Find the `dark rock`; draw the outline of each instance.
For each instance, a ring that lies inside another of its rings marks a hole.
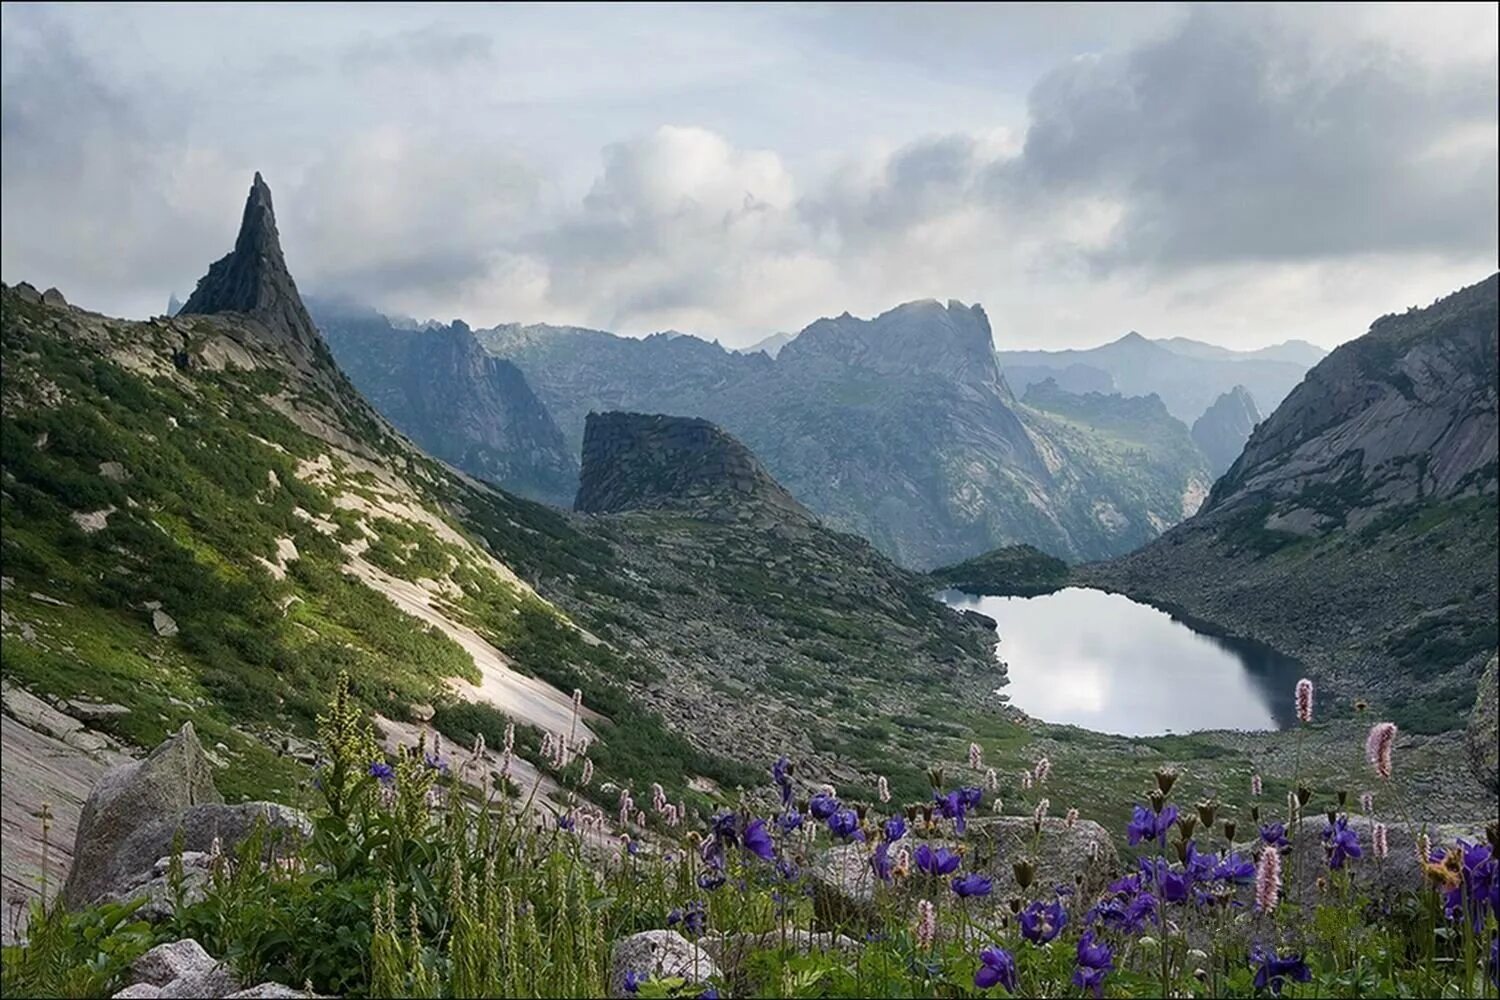
[[[1471,764],[1480,783],[1492,793],[1500,794],[1500,712],[1496,712],[1500,694],[1496,689],[1500,684],[1497,669],[1500,659],[1492,655],[1479,681],[1475,706],[1471,714],[1467,734],[1467,748]]]
[[[1244,386],[1236,385],[1230,391],[1223,394],[1193,423],[1191,431],[1192,438],[1209,462],[1210,471],[1215,478],[1228,469],[1239,456],[1261,416],[1249,392]]]

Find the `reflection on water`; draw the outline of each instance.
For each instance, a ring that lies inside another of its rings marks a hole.
[[[978,611],[998,621],[999,658],[1009,665],[1009,683],[1002,690],[1018,708],[1039,719],[1125,735],[1152,735],[1208,729],[1277,729],[1293,721],[1292,691],[1301,670],[1299,662],[1256,643],[1202,634],[1161,611],[1116,594],[1086,588],[1071,588],[1031,598],[978,596],[951,590],[937,596],[954,608]]]

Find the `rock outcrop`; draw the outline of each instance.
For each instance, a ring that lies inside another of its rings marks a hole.
[[[689,941],[677,932],[668,930],[651,930],[630,935],[615,942],[612,949],[608,988],[610,998],[624,998],[637,991],[627,988],[627,975],[648,979],[682,978],[689,985],[702,984],[719,978],[721,974],[714,960],[703,947]]]
[[[573,508],[583,513],[617,513],[634,510],[678,510],[704,517],[737,520],[757,511],[775,518],[811,519],[805,510],[769,474],[750,451],[724,431],[702,419],[612,412],[589,415],[585,433],[580,486]]]
[[[1476,776],[1482,785],[1493,793],[1500,794],[1500,706],[1496,706],[1500,699],[1500,677],[1496,674],[1500,660],[1493,654],[1479,681],[1475,706],[1471,715],[1467,735],[1467,751]]]
[[[227,964],[213,958],[196,940],[189,938],[157,945],[136,959],[128,972],[129,984],[114,995],[113,1000],[167,1000],[171,998],[210,998],[216,1000],[249,1000],[253,998],[309,998],[317,996],[271,981],[242,989],[239,980]]]
[[[75,908],[103,899],[129,899],[144,895],[159,916],[169,912],[162,859],[169,855],[180,830],[185,853],[230,850],[260,824],[269,830],[267,850],[273,850],[275,837],[310,834],[307,819],[297,811],[271,802],[225,805],[212,779],[212,767],[192,726],[188,723],[145,758],[107,771],[90,794],[80,819],[73,852],[73,863],[62,894],[66,904]]]
[[[1221,395],[1192,425],[1191,433],[1193,440],[1208,461],[1211,474],[1216,477],[1228,469],[1239,456],[1261,417],[1253,399],[1246,388],[1237,384],[1228,392]]]

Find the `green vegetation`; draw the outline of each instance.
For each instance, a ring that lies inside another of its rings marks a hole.
[[[1016,545],[1003,547],[954,565],[933,570],[928,575],[936,584],[974,593],[1004,596],[1032,596],[1048,593],[1066,586],[1071,571],[1066,563],[1029,545]]]

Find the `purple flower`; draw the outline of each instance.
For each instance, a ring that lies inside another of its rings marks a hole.
[[[783,809],[789,807],[792,801],[793,789],[791,778],[792,765],[788,758],[783,755],[772,766],[771,772],[773,779],[779,790]]]
[[[640,986],[651,979],[650,973],[639,973],[632,971],[626,971],[624,979],[624,989],[627,994],[636,994]]]
[[[977,807],[982,799],[982,790],[976,787],[963,787],[943,795],[934,791],[934,801],[943,817],[954,821],[956,831],[961,834],[965,831],[967,814],[970,809]]]
[[[774,859],[775,852],[774,843],[763,819],[754,819],[745,828],[742,841],[745,850],[765,861],[770,861]]]
[[[1144,840],[1159,840],[1164,842],[1166,835],[1178,817],[1178,811],[1175,805],[1166,805],[1159,814],[1146,807],[1135,805],[1132,818],[1127,827],[1128,842],[1132,847]]]
[[[1260,828],[1260,838],[1267,845],[1278,848],[1285,848],[1291,846],[1286,836],[1286,829],[1285,824],[1277,822],[1263,824]]]
[[[426,754],[424,760],[425,766],[429,769],[438,770],[444,774],[448,774],[449,766],[447,761],[433,754]]]
[[[668,913],[667,922],[669,927],[674,927],[681,924],[686,934],[691,938],[695,938],[701,935],[706,927],[706,913],[704,905],[701,901],[693,901],[685,908],[677,908]]]
[[[632,856],[638,855],[639,849],[639,843],[633,839],[626,842],[626,851]]]
[[[928,843],[922,843],[916,850],[914,859],[919,869],[931,875],[942,876],[950,874],[958,868],[961,862],[961,857],[946,847],[940,847],[935,850]]]
[[[961,898],[967,898],[973,896],[988,896],[993,888],[992,880],[979,873],[970,873],[951,880],[952,891]]]
[[[1032,903],[1018,915],[1022,936],[1027,940],[1038,945],[1045,944],[1056,938],[1068,921],[1067,914],[1059,901],[1054,900],[1051,904],[1044,904],[1038,900]]]
[[[797,878],[800,873],[796,864],[789,860],[783,859],[776,862],[776,870],[779,877],[787,881],[791,881]]]
[[[1164,858],[1159,857],[1155,859],[1141,858],[1141,866],[1152,878],[1160,892],[1162,900],[1168,903],[1182,902],[1188,897],[1193,881],[1189,872],[1175,871]]]
[[[799,812],[793,810],[789,810],[777,818],[777,825],[784,832],[790,832],[800,828],[803,823],[803,815]]]
[[[1253,861],[1246,859],[1236,853],[1228,852],[1214,870],[1213,878],[1224,881],[1239,884],[1248,884],[1254,881],[1256,872],[1256,867]]]
[[[977,808],[982,804],[983,792],[981,788],[972,786],[967,786],[957,790],[960,800],[966,809],[973,809]]]
[[[828,827],[833,834],[841,839],[847,840],[851,838],[863,840],[863,833],[859,829],[859,819],[857,813],[851,809],[840,809],[827,818]]]
[[[907,829],[905,821],[901,816],[892,816],[885,821],[883,828],[885,840],[891,842],[899,841],[905,836]]]
[[[1325,826],[1322,835],[1323,842],[1331,848],[1328,860],[1331,869],[1337,870],[1342,868],[1346,860],[1350,858],[1357,859],[1363,856],[1356,831],[1349,828],[1347,815],[1339,815],[1334,822]]]
[[[381,784],[388,785],[393,784],[395,777],[395,772],[391,765],[381,759],[371,763],[368,770],[369,775],[379,780]]]
[[[812,797],[809,803],[809,811],[814,818],[821,821],[826,820],[840,809],[839,800],[830,794],[820,792]]]
[[[1461,918],[1467,910],[1476,933],[1482,930],[1489,909],[1500,913],[1500,860],[1496,859],[1490,845],[1473,843],[1461,839],[1457,842],[1462,854],[1462,873],[1460,883],[1445,893],[1444,907],[1446,916],[1452,921]]]
[[[1280,995],[1286,979],[1290,978],[1297,982],[1308,982],[1311,978],[1311,972],[1300,954],[1290,954],[1284,957],[1278,957],[1274,950],[1269,952],[1257,945],[1252,950],[1250,957],[1251,964],[1257,968],[1253,986],[1258,990],[1269,988],[1273,995]]]
[[[556,818],[557,827],[561,830],[569,832],[573,831],[575,826],[575,821],[571,813],[559,813]]]
[[[731,812],[727,812],[715,817],[712,826],[711,837],[726,847],[734,847],[738,843],[737,822],[737,816]]]
[[[1016,963],[1010,952],[999,948],[989,947],[982,950],[979,957],[981,964],[974,977],[974,986],[979,989],[989,989],[997,985],[1002,986],[1008,993],[1015,994],[1018,988]]]
[[[893,864],[889,857],[889,842],[883,841],[876,846],[872,854],[870,863],[873,871],[880,880],[889,883],[893,880],[892,874]]]
[[[1112,952],[1107,943],[1095,940],[1093,930],[1085,932],[1078,941],[1076,955],[1077,966],[1072,977],[1072,982],[1081,989],[1092,992],[1095,997],[1101,997],[1103,981],[1108,972],[1114,969]]]
[[[700,874],[697,879],[698,886],[707,891],[714,891],[725,884],[726,877],[721,870],[714,869]]]
[[[710,987],[697,994],[696,1000],[720,1000],[720,995],[718,991],[715,987]]]

